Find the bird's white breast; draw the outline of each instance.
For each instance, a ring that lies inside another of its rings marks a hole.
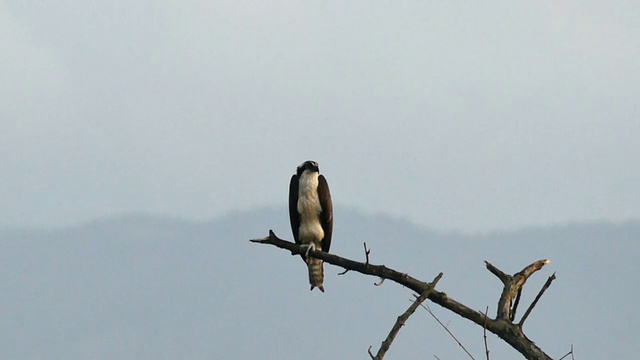
[[[302,243],[317,242],[324,238],[324,232],[320,222],[320,214],[322,210],[317,191],[318,185],[318,173],[306,170],[300,175],[299,184],[299,188],[297,208],[301,216],[299,232],[299,237]]]

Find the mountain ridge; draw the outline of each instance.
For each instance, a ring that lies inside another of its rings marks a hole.
[[[269,206],[264,206],[250,210],[235,210],[211,219],[192,219],[183,217],[139,211],[124,212],[105,216],[74,224],[57,227],[23,226],[0,225],[0,236],[19,233],[49,234],[61,232],[71,232],[94,228],[118,226],[160,226],[164,227],[173,226],[183,227],[190,226],[202,227],[222,225],[230,221],[234,223],[240,221],[264,223],[261,219],[287,217],[288,213],[285,207]],[[349,221],[365,222],[373,226],[382,220],[387,224],[392,223],[397,227],[406,227],[428,233],[438,237],[452,237],[456,238],[479,237],[487,238],[494,237],[516,236],[523,233],[540,232],[569,231],[576,230],[580,228],[588,229],[603,228],[609,229],[616,228],[625,228],[640,229],[640,219],[630,219],[619,221],[603,220],[588,220],[559,223],[532,225],[511,229],[496,229],[487,231],[467,232],[459,230],[440,230],[414,222],[408,219],[379,212],[373,213],[368,213],[353,207],[348,207],[337,212],[338,214],[343,213]]]
[[[251,212],[234,212],[213,221],[185,221],[146,215],[125,215],[52,231],[19,232],[0,234],[0,261],[3,265],[0,286],[0,357],[8,359],[36,359],[41,358],[92,359],[254,358],[299,359],[303,349],[311,349],[317,344],[313,336],[296,336],[319,330],[327,347],[320,352],[305,352],[305,359],[366,358],[366,349],[382,340],[397,316],[407,308],[411,292],[389,281],[378,287],[372,285],[379,280],[351,272],[339,277],[340,269],[325,263],[325,293],[309,292],[304,264],[298,258],[272,246],[250,243],[248,239],[266,236],[270,228],[285,240],[291,237],[285,208],[266,208]],[[639,222],[575,224],[491,235],[452,234],[426,230],[406,220],[340,209],[337,213],[331,253],[364,262],[363,242],[368,243],[371,264],[382,264],[428,282],[439,272],[445,273],[437,288],[474,309],[493,312],[501,289],[499,281],[483,267],[486,259],[507,273],[514,273],[535,260],[550,258],[552,262],[528,281],[522,296],[523,305],[530,303],[547,276],[555,272],[558,277],[527,321],[527,335],[555,358],[565,354],[572,343],[583,359],[620,358],[640,350],[640,345],[627,335],[640,326],[634,299],[640,296],[640,275],[633,270],[640,247],[640,226]],[[458,346],[442,339],[448,338],[429,318],[417,313],[403,328],[389,355],[398,358],[417,358],[433,352],[441,358],[460,358]],[[473,353],[483,354],[482,329],[441,309],[433,308]],[[517,358],[518,354],[490,336],[491,353],[497,358]],[[609,324],[615,318],[615,326],[605,332],[593,324]]]

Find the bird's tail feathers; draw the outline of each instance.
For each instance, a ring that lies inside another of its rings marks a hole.
[[[309,256],[306,260],[308,266],[309,274],[309,282],[311,286],[310,291],[317,287],[323,292],[324,292],[323,282],[324,278],[323,265],[323,260],[322,260]]]

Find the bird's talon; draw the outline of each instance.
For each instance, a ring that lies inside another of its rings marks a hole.
[[[309,243],[311,244],[306,245],[306,249],[307,248],[305,253],[305,257],[308,257],[309,253],[311,250],[315,251],[315,245],[313,243]]]

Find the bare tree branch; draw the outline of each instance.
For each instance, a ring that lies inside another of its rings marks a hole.
[[[503,284],[507,282],[508,281],[510,276],[507,274],[503,272],[491,264],[487,261],[485,261],[486,266],[488,270],[499,278],[503,283]]]
[[[390,280],[405,286],[413,290],[419,294],[421,294],[428,288],[429,284],[414,278],[404,273],[399,272],[382,265],[373,265],[355,261],[317,250],[309,250],[309,255],[320,259],[326,262],[349,270]],[[304,254],[307,252],[307,248],[279,238],[270,230],[269,236],[263,238],[250,240],[251,242],[271,245],[288,250],[294,255]]]
[[[507,300],[507,312],[503,308],[498,310],[498,314],[504,315],[493,319],[478,311],[474,310],[451,298],[443,292],[434,290],[429,292],[428,299],[433,302],[471,321],[495,334],[528,359],[535,359],[552,360],[539,347],[525,336],[520,327],[513,324],[508,317],[509,309]],[[429,288],[430,284],[382,265],[373,265],[355,261],[317,250],[311,250],[308,255],[321,259],[326,262],[349,270],[390,280],[409,288],[421,295]],[[288,250],[294,255],[305,253],[307,249],[302,250],[300,246],[294,243],[280,239],[270,229],[268,237],[250,240],[252,242],[271,245]],[[511,277],[517,288],[521,287],[529,276],[549,262],[548,260],[541,260],[530,265],[517,274]],[[487,263],[490,271],[489,265],[494,269],[493,273],[501,279],[508,279],[504,273],[493,266]],[[506,285],[503,294],[510,289]],[[502,295],[499,304],[503,301]]]
[[[544,293],[549,287],[553,281],[554,280],[556,279],[555,272],[547,279],[547,280],[537,295],[534,300],[527,309],[524,314],[518,325],[522,327],[525,321],[539,300]]]
[[[382,360],[402,326],[404,326],[406,321],[415,311],[419,305],[421,305],[424,300],[426,300],[429,294],[435,287],[435,286],[442,276],[444,274],[439,273],[430,284],[429,288],[426,290],[418,297],[415,300],[407,310],[401,315],[397,319],[397,320],[389,333],[387,337],[382,343],[379,350],[375,356],[372,356],[370,351],[371,347],[369,349],[369,353],[373,360]]]
[[[535,262],[524,268],[524,269],[512,276],[501,271],[487,261],[485,261],[487,269],[499,278],[504,285],[503,291],[498,304],[497,315],[497,319],[508,319],[511,323],[512,302],[514,298],[524,285],[527,279],[534,273],[550,262],[548,259],[543,259]]]

